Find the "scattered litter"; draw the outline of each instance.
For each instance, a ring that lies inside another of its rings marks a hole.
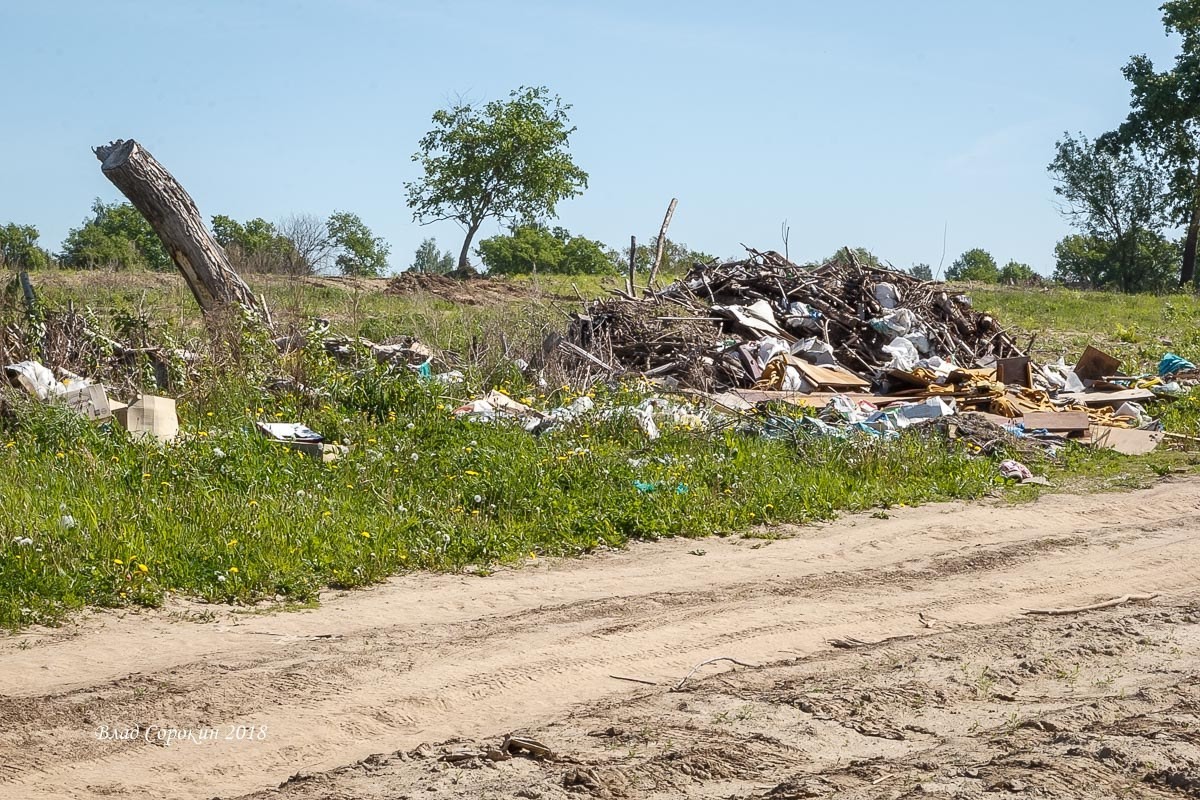
[[[1180,372],[1195,370],[1197,365],[1171,352],[1167,352],[1163,356],[1159,363],[1158,372],[1159,376],[1164,377]]]
[[[321,434],[300,423],[294,422],[256,422],[256,428],[270,440],[325,462],[335,461],[350,450],[347,446],[327,443]]]
[[[1023,464],[1017,461],[1009,459],[1003,461],[998,465],[998,469],[1001,475],[1008,479],[1015,479],[1022,482],[1033,477],[1032,472]]]
[[[546,415],[530,407],[511,398],[498,390],[492,390],[483,397],[471,401],[453,410],[454,415],[480,423],[516,422],[531,432],[539,430],[547,420]]]
[[[640,493],[655,493],[662,485],[654,482],[634,481],[633,485]],[[675,494],[688,494],[689,488],[686,484],[680,483],[675,486],[674,491]]]
[[[41,400],[45,400],[62,395],[66,390],[65,386],[59,382],[51,370],[38,362],[30,361],[25,361],[9,365],[5,368],[7,373],[12,377],[30,394]]]

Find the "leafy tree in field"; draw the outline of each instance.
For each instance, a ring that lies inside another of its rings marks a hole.
[[[410,270],[415,272],[424,273],[444,274],[453,271],[455,263],[453,256],[449,251],[440,253],[436,240],[432,238],[426,238],[416,250]]]
[[[1038,275],[1030,265],[1010,259],[998,272],[998,281],[1005,285],[1027,285],[1038,281]]]
[[[561,272],[571,274],[603,274],[616,272],[612,252],[602,242],[581,236],[571,236],[563,246],[563,258],[559,268]]]
[[[600,242],[573,235],[564,228],[556,227],[552,229],[540,224],[528,224],[515,227],[509,234],[493,236],[480,242],[479,251],[488,272],[494,274],[552,273],[575,274],[597,274],[614,272],[614,259]]]
[[[83,269],[107,268],[112,269],[149,269],[157,271],[169,271],[174,269],[174,265],[158,237],[140,212],[129,203],[106,204],[97,198],[92,207],[93,217],[85,220],[81,227],[70,230],[64,242],[60,260],[65,266]]]
[[[1160,167],[1166,171],[1172,222],[1186,225],[1187,230],[1180,269],[1180,286],[1192,283],[1195,277],[1198,239],[1200,235],[1200,0],[1167,0],[1160,8],[1165,29],[1181,36],[1181,50],[1170,70],[1158,72],[1145,54],[1133,57],[1122,71],[1131,86],[1131,112],[1118,130],[1103,137],[1108,143],[1120,147],[1141,149]]]
[[[404,184],[414,219],[425,223],[442,220],[456,220],[466,231],[457,266],[466,270],[471,245],[483,221],[492,217],[515,224],[544,217],[554,217],[557,203],[580,193],[587,184],[587,174],[575,165],[568,151],[569,138],[576,128],[568,126],[567,105],[543,87],[522,87],[510,93],[510,100],[490,102],[480,107],[462,103],[433,113],[434,127],[420,140],[418,152],[411,158],[424,170],[421,179]]]
[[[520,274],[534,272],[557,272],[562,258],[563,242],[543,225],[523,225],[514,228],[509,234],[490,237],[479,242],[479,254],[489,274]]]
[[[252,219],[243,224],[223,215],[215,215],[212,219],[213,238],[225,249],[233,267],[238,271],[293,274],[313,272],[307,265],[303,265],[291,241],[277,230],[275,225],[261,218]]]
[[[909,269],[909,273],[914,277],[922,281],[933,281],[933,273],[930,265],[924,263],[915,264]]]
[[[1106,142],[1068,135],[1057,143],[1057,155],[1048,168],[1056,180],[1055,192],[1066,201],[1064,213],[1089,239],[1104,242],[1106,266],[1099,274],[1103,279],[1094,286],[1130,291],[1157,283],[1157,254],[1161,248],[1152,244],[1168,224],[1169,200],[1163,171],[1129,147],[1110,147]]]
[[[0,265],[15,270],[32,270],[47,268],[51,262],[50,254],[38,245],[39,233],[34,225],[19,225],[15,223],[9,223],[0,227]]]
[[[988,283],[997,283],[1000,278],[1000,272],[995,260],[990,253],[980,248],[973,248],[963,253],[959,258],[954,261],[947,271],[947,279],[953,281],[974,281]]]
[[[1104,237],[1076,234],[1065,237],[1055,246],[1056,265],[1053,279],[1069,285],[1092,289],[1117,289],[1127,292],[1163,292],[1175,285],[1181,248],[1178,243],[1170,241],[1160,233],[1142,230],[1136,236],[1128,235],[1116,241]]]
[[[338,251],[334,262],[343,275],[362,277],[377,277],[387,269],[387,258],[391,247],[380,237],[376,237],[357,215],[349,212],[335,212],[329,218],[327,224],[330,240]]]

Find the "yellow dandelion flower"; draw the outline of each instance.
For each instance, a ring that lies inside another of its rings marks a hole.
[[[138,571],[144,574],[148,572],[148,566],[143,563],[139,563],[137,566]]]
[[[122,559],[116,558],[112,560],[115,565],[123,565],[124,563]]]
[[[229,568],[228,572],[232,574],[237,574],[239,571],[238,567],[234,566]]]
[[[366,531],[361,531],[359,535],[364,538],[371,538],[371,536],[370,532]]]

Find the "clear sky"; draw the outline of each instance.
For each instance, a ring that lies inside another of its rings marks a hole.
[[[0,0],[0,74],[5,75],[5,121],[0,127],[0,222],[35,223],[51,251],[85,218],[93,198],[119,199],[88,148],[115,138],[137,138],[182,182],[204,214],[276,220],[295,212],[353,211],[392,245],[391,268],[402,270],[426,235],[457,254],[462,235],[452,223],[418,227],[405,205],[403,183],[418,175],[410,158],[435,109],[456,98],[497,99],[519,85],[545,85],[572,104],[573,154],[591,178],[583,196],[560,204],[559,225],[614,246],[655,235],[670,197],[680,198],[670,236],[719,257],[741,253],[739,244],[779,249],[781,222],[788,220],[793,260],[818,259],[845,244],[864,246],[897,266],[939,261],[946,233],[946,263],[971,246],[1051,271],[1053,245],[1066,231],[1045,168],[1064,129],[1097,134],[1118,125],[1128,109],[1128,89],[1118,70],[1136,52],[1167,64],[1176,50],[1162,30],[1157,0],[941,0],[753,1],[665,0],[388,2],[384,0],[103,0]]]

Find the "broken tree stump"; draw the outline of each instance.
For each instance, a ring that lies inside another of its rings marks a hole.
[[[224,251],[211,236],[193,200],[175,178],[144,148],[134,140],[118,140],[95,148],[93,152],[102,163],[102,172],[129,200],[146,219],[160,239],[190,288],[206,318],[214,311],[236,305],[244,306],[270,327],[270,317],[264,302],[259,300],[230,264]]]

